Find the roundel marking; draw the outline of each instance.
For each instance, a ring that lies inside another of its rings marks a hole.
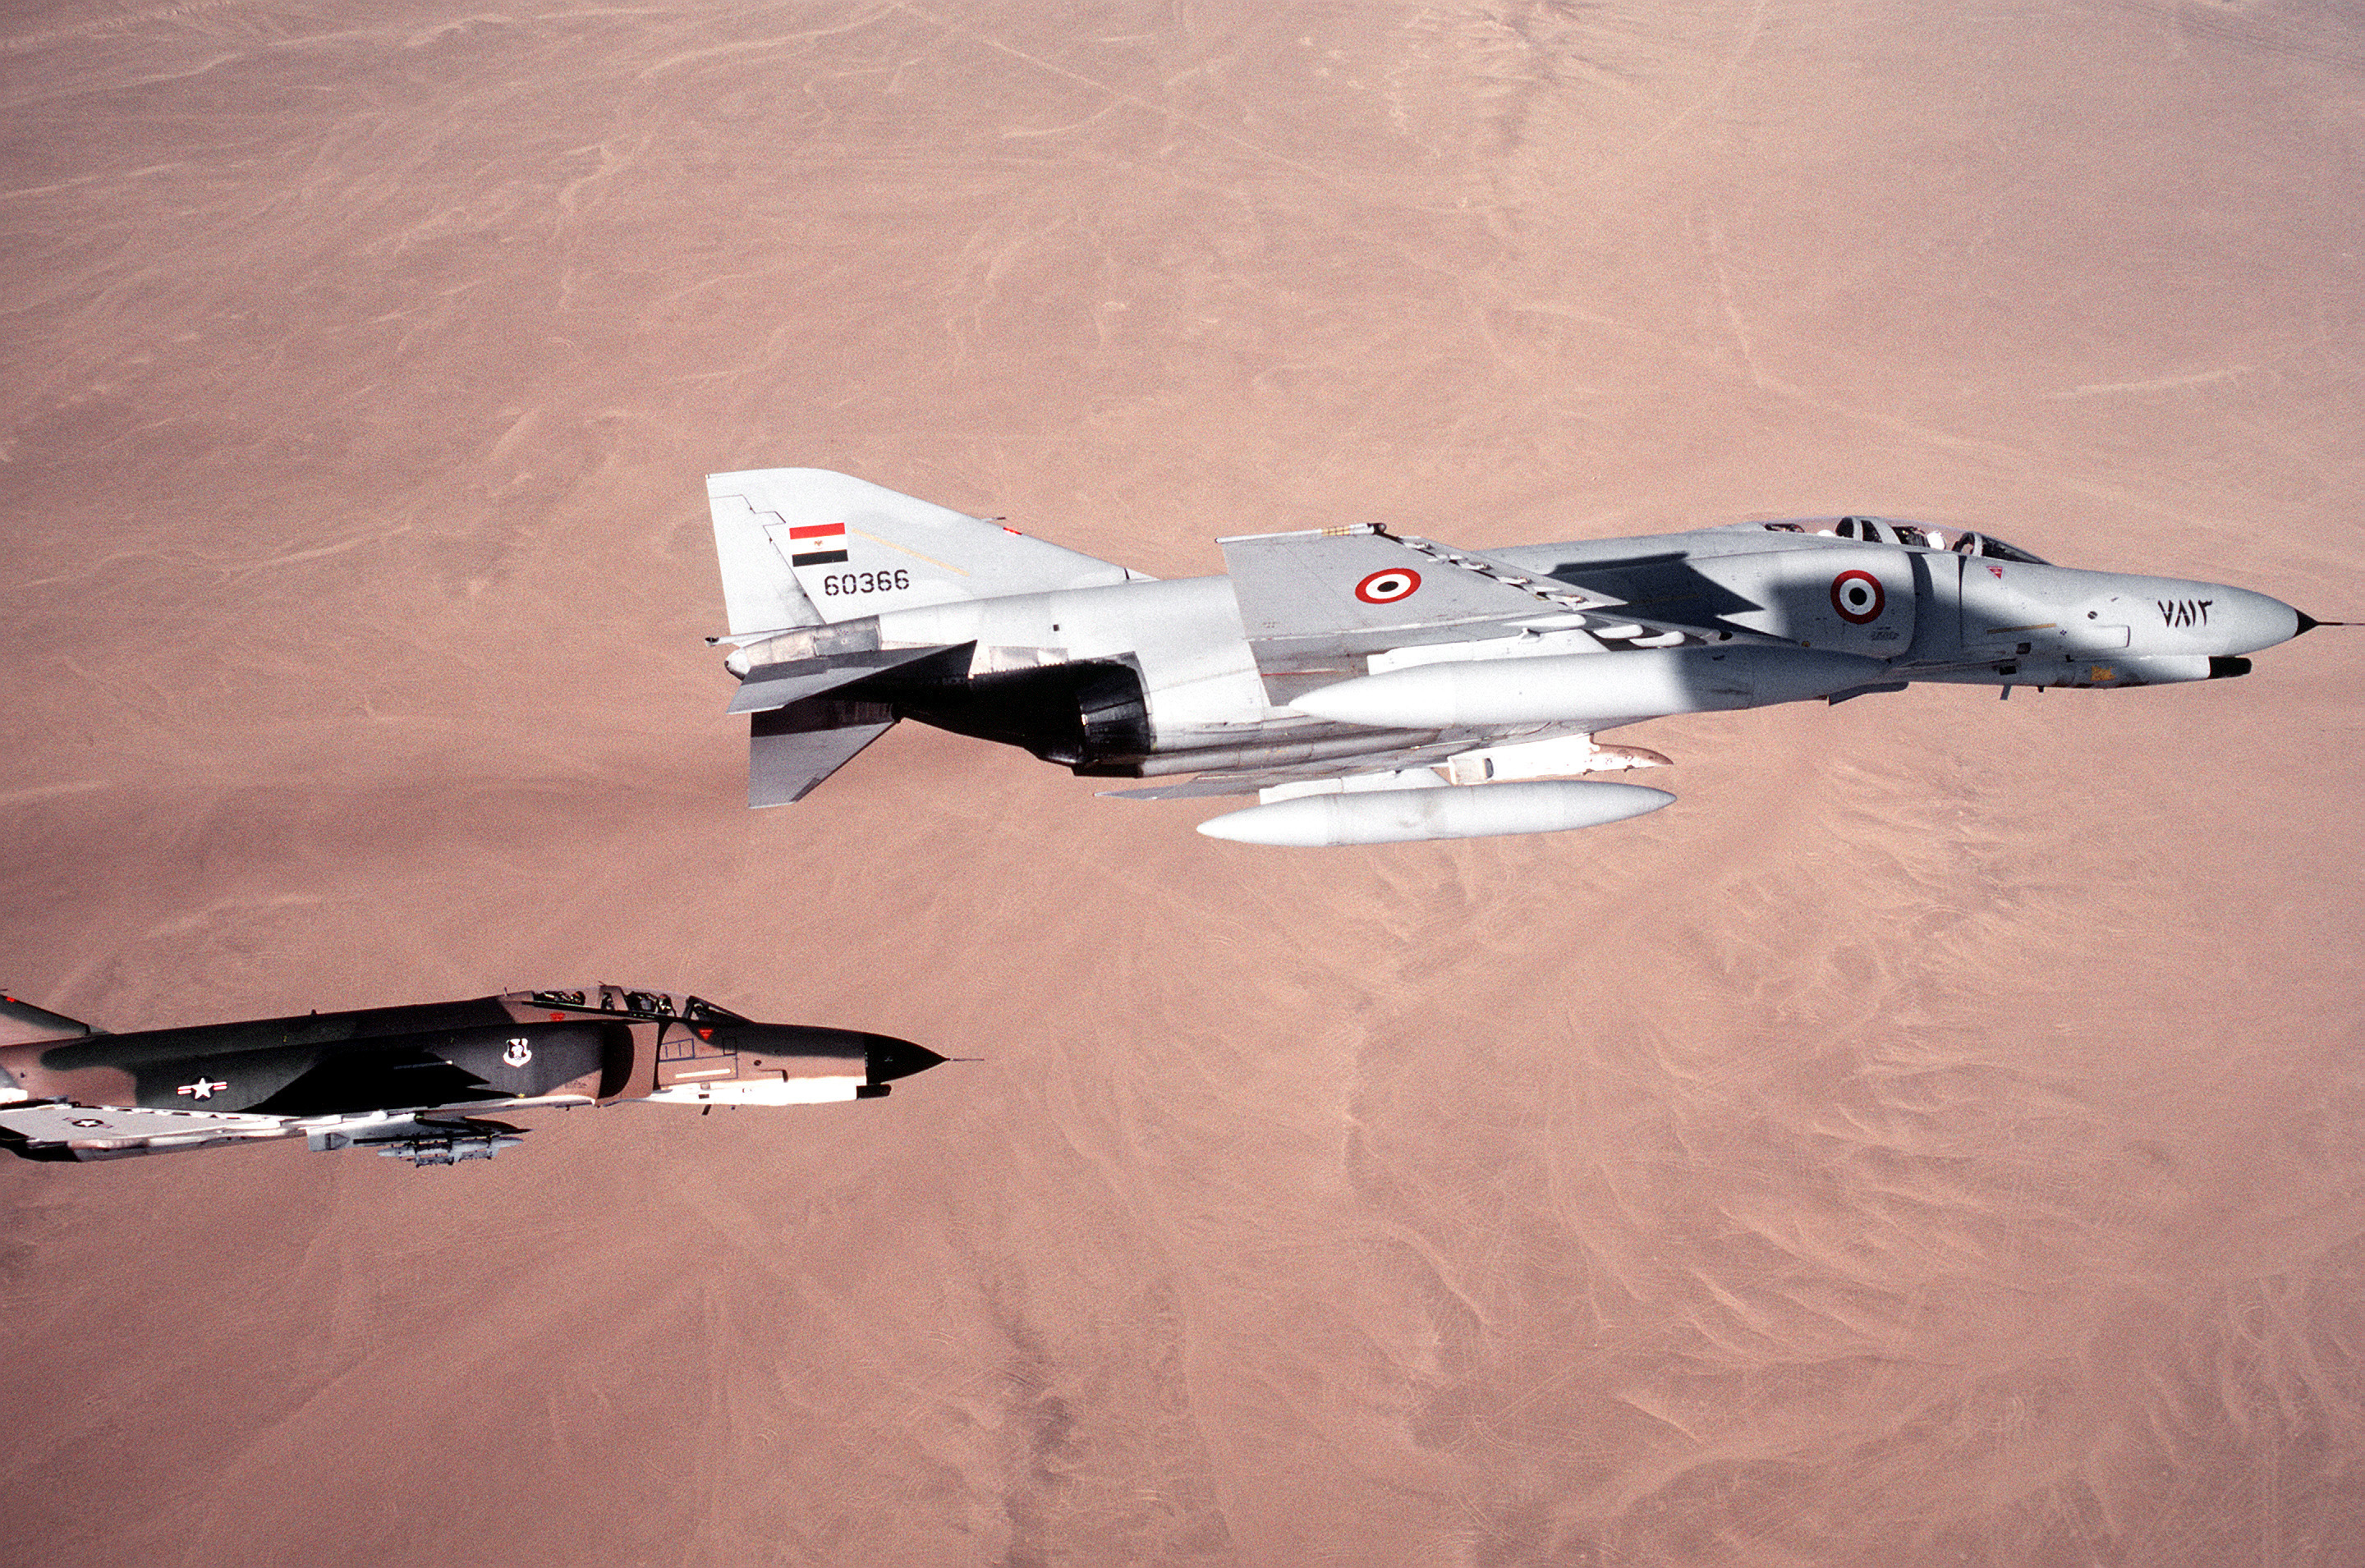
[[[1363,602],[1377,605],[1394,602],[1408,597],[1419,588],[1421,578],[1417,571],[1407,568],[1391,568],[1370,574],[1355,586],[1355,597]]]
[[[1841,573],[1832,582],[1831,599],[1836,612],[1849,623],[1862,625],[1877,620],[1885,609],[1885,593],[1879,579],[1868,571],[1851,569]]]

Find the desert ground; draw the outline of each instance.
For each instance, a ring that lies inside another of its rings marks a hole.
[[[1480,547],[1855,510],[1989,530],[2058,562],[2242,584],[2328,619],[2365,619],[2365,12],[2349,4],[1258,3],[544,4],[25,1],[0,26],[1,985],[122,1029],[614,980],[689,989],[761,1017],[885,1030],[962,1057],[870,1103],[711,1114],[640,1104],[541,1117],[523,1148],[448,1170],[288,1146],[0,1172],[0,1561],[15,1563],[2288,1564],[2365,1562],[2365,632],[2323,631],[2260,655],[2249,678],[2129,693],[1946,689],[1641,725],[1679,803],[1631,823],[1545,837],[1307,852],[1213,843],[1191,828],[1231,801],[1124,802],[1024,754],[903,724],[797,807],[749,813],[701,475],[788,464],[838,468],[1167,577],[1220,571],[1217,535],[1367,521]]]

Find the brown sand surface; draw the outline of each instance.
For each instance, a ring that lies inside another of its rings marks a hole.
[[[747,813],[701,475],[790,463],[837,467],[1169,577],[1219,570],[1216,534],[1369,520],[1482,546],[1857,509],[1990,529],[2061,562],[2242,583],[2326,617],[2365,618],[2364,11],[2302,3],[1450,4],[456,4],[58,2],[16,6],[0,32],[1,982],[117,1028],[434,999],[600,977],[689,988],[767,1017],[881,1028],[965,1056],[874,1103],[700,1116],[644,1106],[549,1117],[520,1151],[448,1171],[285,1146],[90,1167],[0,1169],[0,1561],[30,1563],[2324,1563],[2365,1562],[2365,923],[2359,634],[2325,632],[2263,655],[2250,679],[2116,695],[1946,689],[1648,725],[1622,735],[1675,755],[1673,810],[1576,835],[1331,852],[1255,850],[1194,835],[1206,803],[1129,804],[1016,753],[903,725],[798,808]]]

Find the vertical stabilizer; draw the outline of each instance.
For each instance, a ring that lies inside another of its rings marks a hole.
[[[1135,577],[1121,566],[1026,536],[1016,531],[827,470],[784,468],[710,475],[707,480],[734,633],[857,619],[923,606],[1124,582]],[[764,615],[802,616],[757,624]]]
[[[710,477],[710,506],[730,632],[735,635],[816,625],[823,622],[804,595],[787,562],[774,547],[766,529],[779,521],[775,515],[757,513],[743,494],[718,491]]]

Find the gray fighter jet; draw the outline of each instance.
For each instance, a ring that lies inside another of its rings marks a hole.
[[[946,1059],[911,1042],[863,1032],[756,1022],[695,996],[605,984],[577,989],[522,991],[467,1001],[112,1034],[10,997],[0,996],[0,1146],[28,1159],[88,1161],[303,1136],[314,1151],[360,1147],[424,1165],[489,1157],[521,1141],[521,1130],[481,1114],[636,1101],[673,1104],[775,1105],[886,1096],[891,1083]]]
[[[1261,803],[1199,824],[1202,834],[1263,845],[1323,846],[1556,831],[1633,817],[1670,802],[1665,791],[1586,777],[1665,763],[1655,752],[1597,743],[1599,734],[1653,717],[1900,690],[1911,681],[2064,688],[2146,687],[2247,674],[2251,655],[2322,623],[2264,594],[2209,583],[2058,567],[1991,535],[1870,516],[1752,522],[1661,535],[1472,551],[1368,525],[1222,539],[1229,576],[1162,581],[837,473],[776,468],[710,476],[707,483],[730,627],[727,666],[742,681],[730,711],[751,714],[750,805],[796,801],[903,717],[1019,747],[1086,776],[1166,780],[1114,793],[1131,799],[1256,794]]]

